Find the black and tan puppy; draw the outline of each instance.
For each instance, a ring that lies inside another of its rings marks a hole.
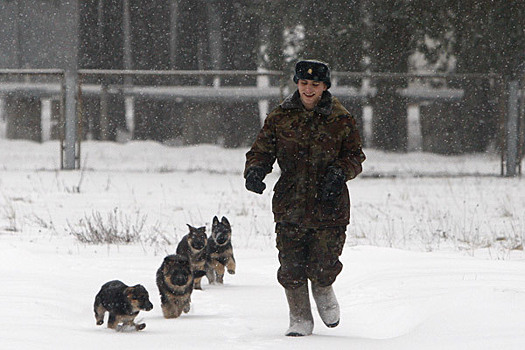
[[[180,316],[182,312],[187,313],[190,311],[191,296],[193,289],[194,278],[189,259],[185,256],[180,254],[166,256],[156,275],[156,281],[161,298],[161,307],[165,318],[176,318]],[[196,273],[202,278],[203,274]]]
[[[182,238],[177,247],[176,253],[188,257],[192,271],[194,274],[194,289],[201,289],[201,280],[205,273],[206,259],[206,248],[207,242],[206,227],[195,228],[188,224],[189,233]],[[199,275],[202,277],[197,277]]]
[[[130,287],[118,280],[114,280],[106,283],[102,286],[95,298],[94,307],[95,316],[97,325],[102,325],[104,322],[104,317],[106,310],[109,314],[108,323],[108,328],[117,329],[118,325],[127,326],[133,326],[137,330],[141,330],[147,327],[145,323],[137,324],[133,323],[140,310],[150,311],[153,307],[152,303],[150,302],[147,290],[140,284]]]
[[[236,265],[231,242],[231,226],[227,218],[222,217],[220,223],[216,215],[213,219],[212,228],[212,232],[209,238],[206,250],[207,252],[207,256],[206,275],[210,284],[218,283],[223,285],[223,280],[225,269],[226,268],[229,274],[235,274]]]

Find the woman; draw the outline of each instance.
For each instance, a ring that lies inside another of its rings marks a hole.
[[[328,90],[331,84],[329,66],[325,63],[314,60],[305,60],[297,62],[293,79],[298,89],[269,114],[253,145],[247,154],[244,174],[247,190],[261,194],[266,186],[262,180],[270,172],[276,159],[282,173],[275,186],[272,207],[276,229],[276,241],[279,252],[280,267],[277,274],[279,283],[285,288],[290,314],[290,326],[285,335],[290,336],[303,336],[312,334],[313,324],[307,281],[311,281],[312,293],[322,320],[329,327],[338,326],[340,316],[339,307],[332,286],[343,265],[339,260],[346,237],[345,231],[350,219],[350,202],[346,181],[355,178],[362,170],[361,164],[365,159],[359,135],[354,118]]]

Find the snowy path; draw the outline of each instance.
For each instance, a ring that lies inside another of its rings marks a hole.
[[[525,341],[525,266],[522,261],[494,261],[434,253],[421,253],[365,246],[347,247],[342,258],[345,267],[335,286],[342,308],[342,322],[336,329],[326,329],[314,311],[316,325],[313,336],[300,339],[291,339],[283,336],[288,321],[284,293],[275,280],[276,259],[274,250],[237,249],[238,272],[235,276],[226,275],[224,286],[210,286],[205,282],[203,291],[194,291],[191,313],[174,320],[166,320],[162,317],[154,275],[163,258],[146,253],[139,247],[124,247],[116,248],[73,246],[69,249],[60,239],[30,243],[13,237],[3,237],[3,263],[0,268],[3,285],[0,295],[4,310],[0,328],[1,349],[103,349],[115,347],[133,349],[155,348],[234,349],[316,349],[320,347],[370,349],[521,349]],[[95,325],[92,308],[93,297],[103,283],[116,277],[128,284],[142,283],[148,290],[155,307],[151,312],[142,312],[138,317],[148,324],[143,332],[115,332]]]

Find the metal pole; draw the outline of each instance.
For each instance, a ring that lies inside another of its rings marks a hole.
[[[76,149],[77,126],[77,85],[78,77],[75,72],[66,70],[65,77],[65,125],[64,160],[63,168],[69,170],[76,169]]]
[[[109,119],[108,110],[109,108],[107,87],[104,83],[102,86],[100,98],[100,139],[104,141],[109,139],[108,135],[109,127]]]
[[[522,162],[524,154],[525,148],[525,93],[523,90],[525,86],[525,72],[521,77],[519,85],[519,88],[521,92],[519,100],[519,106],[518,129],[519,134],[518,151],[518,173],[520,177],[522,174]]]
[[[7,136],[7,117],[5,114],[5,99],[4,97],[0,95],[0,139],[5,139]]]
[[[64,161],[61,168],[69,170],[78,168],[79,160],[76,155],[77,129],[77,110],[78,78],[78,37],[79,11],[78,0],[72,0],[68,2],[64,2],[64,6],[67,6],[66,11],[66,18],[65,25],[68,27],[65,33],[69,33],[65,39],[67,49],[65,63],[65,127],[64,150]]]
[[[518,147],[518,111],[519,105],[518,100],[519,86],[519,82],[515,80],[509,82],[509,93],[508,108],[506,128],[506,177],[513,177],[517,175]]]

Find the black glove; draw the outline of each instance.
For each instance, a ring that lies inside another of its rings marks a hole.
[[[245,184],[246,189],[255,193],[262,194],[267,185],[261,181],[265,178],[266,173],[263,168],[259,167],[252,167],[248,169],[245,177],[246,181]]]
[[[340,168],[334,166],[328,167],[328,169],[321,187],[320,195],[321,201],[325,202],[329,202],[334,200],[342,193],[345,180],[345,176],[343,172]]]

